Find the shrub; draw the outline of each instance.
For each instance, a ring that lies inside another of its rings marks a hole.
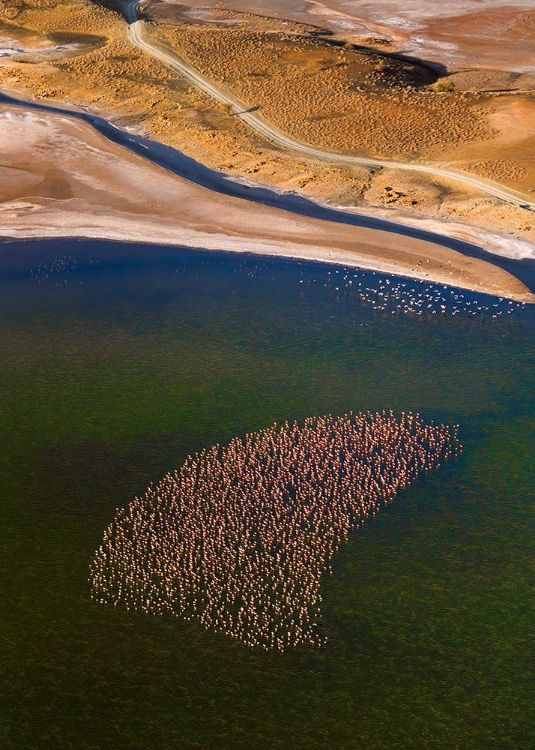
[[[441,80],[436,82],[433,87],[435,91],[440,93],[447,92],[453,92],[455,89],[455,85],[454,81],[450,80]]]

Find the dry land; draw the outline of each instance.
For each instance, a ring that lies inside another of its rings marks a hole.
[[[412,29],[409,3],[385,2],[407,25],[379,23],[372,5],[362,4],[362,18],[353,17],[343,3],[308,3],[304,12],[301,6],[270,6],[270,17],[248,2],[187,6],[153,1],[145,4],[151,37],[178,52],[281,129],[314,146],[355,154],[427,162],[465,170],[499,182],[532,198],[535,192],[535,97],[529,63],[533,12],[519,8],[510,16],[508,30],[525,44],[529,59],[521,72],[502,55],[493,68],[490,47],[492,26],[504,18],[501,8],[488,10],[494,20],[482,29],[479,15],[459,11],[461,2],[440,25],[441,33],[460,39],[455,49],[459,68],[452,67],[453,53],[439,38],[439,24],[431,14]],[[392,170],[336,167],[282,151],[255,134],[224,107],[190,87],[168,68],[133,48],[125,38],[125,23],[115,11],[85,0],[0,0],[0,31],[3,46],[24,51],[0,58],[0,85],[32,98],[88,105],[124,127],[145,132],[216,169],[343,206],[386,213],[395,219],[415,223],[443,217],[492,233],[487,244],[498,252],[530,254],[535,244],[533,213],[459,186],[455,182]],[[436,39],[434,66],[423,65],[409,54],[408,43],[418,32],[429,50]],[[487,37],[485,67],[466,67],[469,30],[476,27],[479,50]],[[444,71],[435,66],[441,55],[450,63],[449,75],[436,80]]]
[[[535,73],[535,11],[532,0],[453,0],[447,3],[442,0],[327,0],[320,2],[314,0],[271,0],[267,10],[265,0],[224,0],[219,4],[225,8],[278,19],[288,19],[326,29],[336,36],[366,44],[386,44],[425,60],[432,61],[452,69],[463,69],[513,72],[524,78]],[[157,6],[160,13],[171,21],[177,9],[190,8],[189,18],[205,17],[206,0],[190,0],[188,6],[183,6],[179,0],[151,0],[151,7]]]

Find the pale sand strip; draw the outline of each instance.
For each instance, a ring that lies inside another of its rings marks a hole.
[[[158,243],[206,249],[256,253],[323,261],[387,272],[525,301],[533,301],[534,297],[518,279],[492,264],[422,240],[409,238],[378,230],[349,226],[296,216],[286,212],[215,193],[181,179],[109,142],[84,123],[61,116],[0,106],[0,144],[2,167],[0,171],[0,236],[13,239],[67,237],[105,238],[114,240]]]

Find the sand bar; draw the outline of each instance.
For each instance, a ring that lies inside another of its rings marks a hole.
[[[103,238],[124,241],[140,241],[214,250],[248,252],[329,262],[382,271],[456,286],[522,301],[532,301],[533,296],[521,281],[492,263],[470,257],[433,243],[374,229],[343,225],[301,216],[213,192],[178,177],[107,140],[86,124],[63,115],[37,112],[18,107],[2,106],[0,110],[0,149],[3,167],[0,171],[0,237],[13,239],[66,237]]]

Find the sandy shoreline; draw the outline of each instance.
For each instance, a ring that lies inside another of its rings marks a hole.
[[[445,284],[467,290],[505,297],[521,302],[535,303],[534,297],[520,281],[496,266],[474,259],[467,259],[465,264],[444,259],[443,271],[437,271],[435,262],[412,246],[420,241],[400,238],[410,246],[403,249],[403,257],[398,259],[392,249],[358,240],[354,249],[333,246],[329,247],[287,241],[283,243],[252,236],[246,237],[197,231],[185,226],[163,225],[160,220],[134,219],[111,214],[98,216],[87,213],[46,210],[34,213],[31,221],[2,223],[0,227],[0,237],[5,241],[18,241],[28,239],[100,239],[113,241],[175,246],[201,250],[246,253],[319,262],[375,271],[434,283]],[[438,248],[449,255],[455,251]],[[377,230],[358,230],[380,234]],[[489,266],[484,271],[482,265]]]
[[[493,264],[420,239],[405,237],[381,230],[344,225],[301,216],[213,192],[178,177],[108,141],[87,125],[68,117],[4,106],[0,110],[0,144],[3,154],[3,168],[0,173],[0,236],[5,239],[54,238],[93,238],[174,245],[201,249],[254,253],[326,262],[381,271],[524,301],[532,301],[533,297],[522,282]]]

